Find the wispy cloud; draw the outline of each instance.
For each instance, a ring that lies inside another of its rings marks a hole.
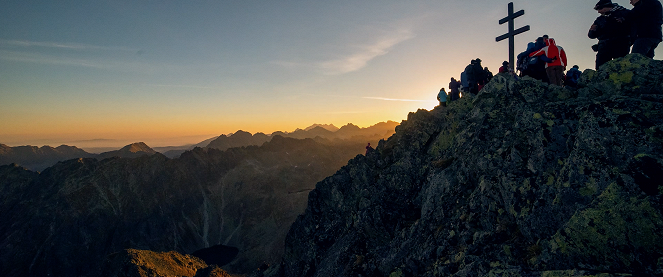
[[[327,74],[331,75],[342,74],[356,71],[366,66],[368,62],[380,56],[387,54],[395,45],[408,40],[414,38],[414,34],[410,30],[402,29],[378,38],[371,44],[355,47],[357,50],[340,58],[324,61],[317,64],[317,67],[324,70]]]
[[[404,28],[386,31],[384,30],[374,31],[373,37],[369,36],[363,36],[359,39],[367,41],[366,43],[357,43],[346,45],[338,45],[335,49],[343,54],[326,54],[336,56],[333,58],[325,59],[314,61],[273,61],[270,63],[289,69],[296,69],[317,70],[326,75],[339,75],[359,70],[365,67],[372,60],[380,56],[386,55],[398,44],[416,37],[410,29]]]
[[[392,101],[411,102],[428,102],[431,100],[426,100],[408,99],[397,99],[393,98],[375,97],[362,97],[365,99],[381,100],[386,101]]]
[[[84,58],[80,58],[58,55],[43,54],[34,52],[0,50],[0,60],[4,60],[27,63],[31,63],[51,65],[70,66],[109,70],[115,70],[129,72],[151,73],[161,71],[173,67],[166,65],[155,65],[139,62],[105,58],[100,57]]]
[[[138,52],[140,49],[126,47],[106,46],[102,46],[86,44],[74,43],[48,42],[42,42],[22,40],[6,40],[0,39],[0,45],[6,46],[23,47],[30,47],[53,48],[66,50],[87,51],[119,51],[134,52]]]

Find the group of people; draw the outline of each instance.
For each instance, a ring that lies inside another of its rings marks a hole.
[[[438,94],[437,98],[441,106],[446,106],[447,101],[454,101],[460,99],[461,93],[470,93],[476,95],[493,77],[493,73],[488,68],[481,65],[481,59],[477,58],[470,63],[460,75],[460,81],[452,77],[449,86],[450,93],[448,95],[444,88],[441,88]]]
[[[461,93],[470,93],[475,95],[492,79],[494,75],[488,68],[481,65],[481,59],[477,58],[470,63],[460,75],[460,81],[452,77],[448,87],[450,91],[447,95],[445,88],[441,88],[438,94],[437,98],[440,102],[440,106],[446,106],[447,101],[454,101],[460,99]]]
[[[563,86],[565,77],[564,71],[566,70],[567,62],[566,54],[563,48],[557,45],[555,40],[547,35],[538,38],[533,42],[528,43],[527,50],[521,53],[517,56],[517,65],[516,69],[520,72],[520,76],[528,76],[554,85]]]
[[[630,10],[615,3],[610,0],[601,0],[593,7],[600,15],[591,26],[588,33],[589,38],[599,40],[598,44],[591,46],[596,53],[596,70],[605,63],[613,59],[623,57],[630,53],[638,53],[646,56],[650,58],[654,58],[654,51],[658,45],[663,40],[661,24],[663,26],[663,8],[659,0],[630,0],[630,4],[634,7]]]
[[[660,0],[629,0],[633,8],[630,10],[615,3],[610,0],[601,0],[593,7],[600,15],[591,26],[588,33],[588,37],[600,41],[591,47],[596,53],[596,69],[608,61],[625,56],[630,53],[639,53],[650,58],[654,58],[654,51],[663,39],[662,27],[663,23],[663,7]],[[555,39],[545,35],[529,43],[526,50],[517,56],[516,70],[520,72],[519,76],[528,76],[552,84],[559,86],[575,87],[582,73],[576,64],[566,72],[567,58],[564,49],[556,43]],[[466,93],[477,94],[487,82],[494,76],[487,67],[483,69],[480,58],[471,62],[461,74],[460,82],[452,77],[449,86],[450,91],[448,95],[443,87],[437,95],[441,106],[446,106],[446,102],[459,99],[461,92]],[[509,72],[515,74],[506,60],[499,69],[499,73]]]
[[[469,65],[467,65],[465,69],[461,74],[461,89],[463,92],[475,94],[476,95],[483,87],[486,84],[491,80],[493,76],[492,72],[489,71],[488,67],[482,67],[481,63],[481,59],[477,58],[477,59],[471,61]],[[452,77],[452,83],[454,80]],[[451,83],[450,88],[451,90]]]

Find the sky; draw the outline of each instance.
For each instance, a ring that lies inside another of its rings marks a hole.
[[[546,33],[565,49],[570,65],[578,64],[582,70],[594,67],[595,54],[590,47],[597,41],[587,38],[587,31],[598,14],[593,10],[596,0],[538,0],[516,1],[488,0],[341,0],[319,1],[283,0],[93,0],[1,0],[0,5],[0,142],[9,146],[30,145],[120,146],[141,141],[152,147],[182,145],[241,130],[256,133],[288,132],[317,123],[341,126],[350,123],[363,127],[390,120],[400,122],[417,109],[432,109],[437,103],[436,96],[441,87],[447,88],[451,77],[457,78],[471,60],[479,57],[494,74],[508,56],[508,41],[495,42],[495,38],[507,32],[507,24],[499,25],[498,21],[507,15],[507,4],[514,1],[514,11],[525,10],[525,14],[515,20],[515,29],[530,24],[531,30],[515,37],[516,54],[525,50],[527,43]],[[628,0],[612,1],[630,9]]]

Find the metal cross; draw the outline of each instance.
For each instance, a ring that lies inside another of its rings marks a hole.
[[[508,16],[498,21],[500,25],[504,23],[508,22],[508,26],[509,32],[503,35],[496,38],[496,43],[509,37],[509,67],[513,72],[514,66],[514,37],[519,34],[530,30],[530,26],[528,25],[520,28],[514,31],[514,18],[524,15],[524,10],[521,10],[515,13],[513,11],[513,2],[508,3]]]

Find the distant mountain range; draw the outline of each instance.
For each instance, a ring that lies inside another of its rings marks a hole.
[[[98,155],[97,159],[79,158],[60,162],[38,173],[17,165],[0,165],[0,224],[0,276],[97,276],[107,255],[130,248],[158,251],[174,250],[195,255],[199,250],[226,245],[236,249],[234,253],[212,253],[216,256],[229,256],[235,259],[223,268],[233,272],[248,272],[262,265],[278,262],[282,256],[287,231],[298,215],[304,211],[309,193],[317,183],[338,170],[352,158],[365,153],[366,137],[355,140],[332,140],[321,138],[294,139],[276,135],[260,146],[233,147],[226,150],[199,147],[185,152],[177,158],[170,159],[141,143],[131,144],[119,150]],[[238,132],[226,138],[231,139],[262,137],[244,132]],[[379,139],[369,141],[377,146]]]
[[[109,151],[98,154],[94,154],[73,146],[62,145],[55,148],[48,146],[39,147],[35,146],[26,146],[10,147],[0,143],[0,165],[6,165],[14,163],[34,171],[41,171],[61,161],[79,158],[95,158],[99,160],[115,157],[132,158],[160,153],[169,158],[177,158],[184,152],[198,147],[225,150],[235,147],[258,146],[270,141],[273,137],[278,136],[301,139],[312,138],[317,138],[330,141],[347,140],[360,141],[358,140],[373,141],[388,137],[394,133],[395,127],[400,124],[393,121],[387,121],[365,128],[361,128],[350,123],[339,128],[331,124],[314,124],[304,129],[297,129],[292,132],[283,132],[279,131],[268,135],[261,133],[252,134],[241,130],[231,134],[208,139],[197,144],[180,146],[151,148],[143,142],[130,144],[118,150]]]
[[[366,128],[362,128],[350,123],[337,129],[334,125],[325,125],[315,124],[304,129],[298,129],[293,132],[288,133],[284,132],[276,132],[269,135],[262,133],[251,134],[241,130],[227,136],[223,134],[209,143],[206,147],[224,150],[234,147],[238,147],[254,145],[260,145],[271,140],[273,136],[278,136],[301,139],[312,138],[319,138],[333,141],[336,140],[347,140],[351,139],[355,141],[365,139],[367,142],[376,138],[383,138],[388,137],[395,132],[395,127],[400,125],[393,121],[382,122]]]
[[[92,154],[74,146],[61,145],[55,148],[48,146],[39,147],[33,146],[26,146],[10,147],[0,143],[0,165],[17,164],[31,170],[38,171],[42,171],[58,162],[68,160],[80,158],[95,158],[100,160],[113,157],[134,158],[146,155],[150,155],[158,153],[142,142],[128,145],[118,150],[106,152],[99,154]]]

